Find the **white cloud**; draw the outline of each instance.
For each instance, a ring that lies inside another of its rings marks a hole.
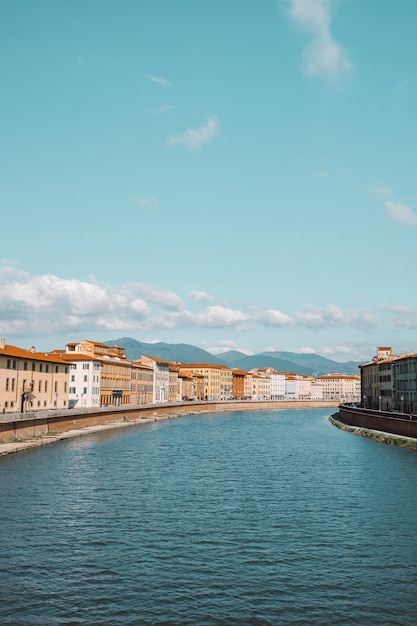
[[[400,224],[405,225],[413,225],[417,224],[417,216],[411,208],[405,205],[398,202],[386,201],[384,203],[384,207],[387,214],[392,220]]]
[[[417,328],[417,308],[408,306],[400,305],[382,305],[382,309],[389,312],[393,314],[393,318],[392,322],[394,326],[404,329],[413,329]]]
[[[303,55],[304,71],[307,76],[313,76],[322,77],[333,83],[339,81],[348,71],[352,69],[352,65],[343,47],[334,39],[331,29],[331,23],[332,19],[331,10],[334,3],[333,0],[289,0],[284,4],[289,4],[289,16],[301,29],[310,35],[310,43]]]
[[[293,325],[293,321],[290,316],[278,310],[272,309],[267,309],[261,312],[257,317],[258,321],[267,326],[272,326],[283,327]]]
[[[239,310],[217,305],[209,307],[202,313],[195,315],[194,319],[197,326],[201,326],[213,328],[214,327],[230,327],[239,326],[251,319],[251,316]]]
[[[206,124],[197,129],[187,129],[184,133],[171,137],[168,141],[168,145],[173,145],[177,144],[184,145],[193,150],[197,150],[204,144],[211,141],[218,133],[218,120],[216,116],[210,116],[207,120]]]
[[[390,196],[394,193],[392,191],[389,187],[382,185],[371,185],[368,190],[378,196]]]
[[[398,202],[394,196],[394,192],[388,187],[383,185],[374,185],[368,187],[369,191],[382,198],[392,197],[392,200],[385,200],[383,204],[386,215],[392,220],[402,225],[408,226],[417,224],[417,216],[413,209],[408,206]]]
[[[300,354],[314,354],[315,352],[315,350],[313,348],[306,346],[294,350],[295,353]]]
[[[155,209],[159,206],[159,202],[157,198],[153,196],[149,197],[143,197],[135,198],[133,201],[136,207],[145,208],[151,210]]]
[[[147,78],[151,81],[155,83],[159,86],[164,88],[171,87],[172,83],[164,78],[151,75],[147,75]]]
[[[339,307],[333,304],[329,304],[323,307],[316,307],[309,305],[305,305],[300,311],[295,314],[296,325],[301,327],[310,328],[354,327],[366,330],[376,327],[378,323],[378,319],[368,311],[364,309],[349,311],[344,311]]]
[[[236,351],[241,352],[246,355],[251,354],[248,350],[238,347],[234,341],[228,340],[219,340],[216,345],[204,348],[209,352],[214,355],[220,355],[224,353],[232,350]]]
[[[164,289],[157,289],[141,283],[131,283],[126,285],[124,289],[127,290],[130,296],[133,294],[142,298],[149,304],[155,304],[164,309],[176,311],[181,311],[184,307],[181,298],[172,291]]]
[[[192,300],[196,302],[210,302],[212,299],[210,295],[202,291],[191,291],[186,295]]]

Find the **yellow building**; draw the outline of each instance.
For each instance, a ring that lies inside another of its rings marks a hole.
[[[178,376],[178,400],[202,400],[205,396],[205,379],[203,374],[189,371],[180,366]]]
[[[252,389],[251,398],[254,400],[266,400],[271,398],[271,380],[269,376],[261,374],[252,373]]]
[[[139,361],[134,361],[130,364],[132,368],[131,373],[131,399],[132,403],[143,404],[151,404],[153,400],[153,381],[154,375],[152,367],[144,364]]]
[[[233,375],[232,370],[226,366],[216,364],[199,363],[195,364],[183,364],[180,370],[185,370],[203,376],[203,399],[211,401],[225,400],[231,398],[233,394]]]
[[[169,367],[169,382],[168,401],[172,403],[173,402],[177,402],[179,399],[178,395],[179,383],[179,365],[170,362]]]
[[[1,413],[34,411],[45,409],[57,409],[68,408],[68,376],[69,366],[59,355],[47,353],[36,352],[34,346],[29,350],[6,344],[4,339],[0,339],[0,409]]]

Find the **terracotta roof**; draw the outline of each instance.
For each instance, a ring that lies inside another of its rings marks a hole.
[[[187,368],[198,368],[203,369],[203,368],[207,369],[211,368],[212,369],[218,369],[229,370],[233,369],[225,365],[220,364],[216,364],[206,363],[202,362],[204,363],[193,363],[189,364],[189,363],[182,364],[182,367]]]
[[[144,357],[152,360],[158,363],[161,363],[169,365],[169,361],[167,361],[163,359],[151,356],[143,355]]]
[[[153,371],[153,367],[149,365],[147,365],[143,363],[139,360],[134,360],[136,361],[132,361],[131,364],[136,367],[140,367],[150,370],[148,371]]]
[[[99,361],[103,360],[98,357],[95,357],[90,354],[84,354],[74,353],[76,354],[68,353],[63,353],[65,354],[60,354],[60,357],[66,361],[72,362],[73,361],[96,361],[101,362]]]
[[[60,363],[66,363],[62,358],[62,356],[57,354],[51,353],[37,352],[33,349],[34,350],[27,350],[8,344],[4,344],[4,348],[0,346],[0,355],[13,357],[30,360],[40,360],[49,362]]]
[[[335,374],[328,374],[317,377],[317,380],[332,379],[359,379],[361,375],[357,374],[351,375],[333,373]]]
[[[86,340],[81,340],[83,341],[71,342],[67,343],[66,345],[68,346],[72,346],[82,344],[83,342],[90,343],[94,345],[100,346],[108,348],[110,347],[108,345],[98,341]],[[111,346],[114,347],[118,347],[116,346]]]

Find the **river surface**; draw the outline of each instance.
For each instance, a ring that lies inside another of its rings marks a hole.
[[[90,435],[0,458],[0,624],[17,626],[82,625],[88,626],[199,625],[411,625],[417,625],[417,453],[354,436],[329,424],[327,409],[254,412],[239,412],[184,417]]]

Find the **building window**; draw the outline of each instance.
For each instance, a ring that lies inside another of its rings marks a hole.
[[[11,369],[11,361],[9,358],[7,361],[7,369]]]
[[[44,390],[46,393],[47,391],[48,385],[48,381],[45,381]]]
[[[12,379],[11,382],[11,390],[14,391],[15,389],[15,379]]]
[[[83,369],[89,369],[89,364],[84,363],[83,365]]]
[[[28,364],[25,360],[24,365],[24,369],[26,372],[28,368]]]
[[[5,390],[8,391],[9,391],[9,380],[7,377],[6,382]]]
[[[43,363],[39,364],[39,372],[42,372],[43,370],[43,364],[41,364]]]

